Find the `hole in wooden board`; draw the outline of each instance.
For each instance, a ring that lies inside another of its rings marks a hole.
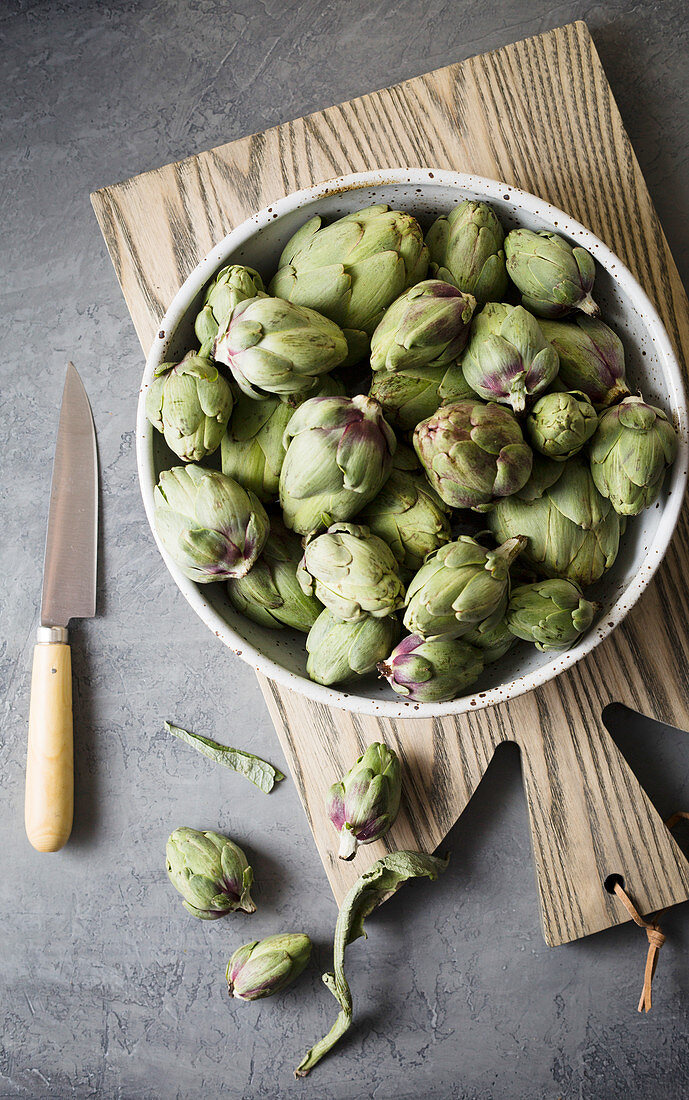
[[[604,881],[604,887],[608,893],[613,894],[616,886],[617,885],[621,886],[624,890],[624,877],[618,874],[615,873],[608,875]]]

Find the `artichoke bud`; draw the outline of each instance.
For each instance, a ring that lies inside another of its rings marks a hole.
[[[545,456],[560,462],[572,457],[581,450],[594,433],[598,424],[598,416],[589,398],[581,391],[549,393],[540,398],[533,407],[526,421],[526,433],[533,447]]]
[[[661,490],[666,471],[674,461],[677,453],[677,434],[663,411],[646,403],[641,397],[631,396],[603,413],[590,450],[591,473],[596,486],[600,493],[609,500],[616,512],[621,515],[637,515],[656,500]]]
[[[516,642],[516,637],[510,632],[505,619],[507,607],[506,597],[494,614],[476,625],[461,637],[463,641],[480,650],[483,661],[486,666],[502,658]]]
[[[348,352],[346,339],[338,325],[311,309],[278,298],[256,297],[239,303],[232,312],[225,328],[220,330],[214,346],[214,358],[229,367],[238,386],[249,398],[260,399],[275,394],[283,401],[294,404],[316,390],[319,377],[343,362]]]
[[[540,320],[542,331],[558,355],[560,363],[557,386],[569,391],[580,391],[587,395],[595,408],[600,409],[610,406],[629,394],[625,379],[625,357],[622,342],[615,332],[601,320],[579,315],[575,319],[563,321]]]
[[[210,357],[219,329],[223,331],[233,310],[240,302],[253,298],[266,296],[263,282],[259,273],[254,269],[240,265],[230,265],[220,271],[206,291],[203,307],[197,316],[195,323],[195,333],[202,347],[202,353]]]
[[[307,658],[307,673],[313,681],[327,686],[352,680],[373,672],[379,661],[386,657],[399,638],[400,627],[396,617],[376,618],[367,614],[352,624],[339,619],[325,608],[316,619],[306,639]]]
[[[180,363],[163,363],[158,367],[146,397],[146,415],[155,428],[163,434],[167,444],[174,453],[185,462],[196,462],[213,453],[220,444],[233,407],[233,399],[230,387],[210,359],[190,351]]]
[[[431,263],[430,271],[433,277],[451,282],[461,290],[473,295],[481,305],[489,301],[500,301],[506,293],[508,284],[503,247],[504,231],[491,206],[482,201],[464,200],[447,216],[441,216],[433,224],[426,237]]]
[[[464,293],[451,284],[437,280],[425,280],[405,291],[388,309],[371,337],[371,367],[374,372],[384,371],[415,370],[437,366],[447,367],[457,363],[468,339],[471,319],[476,303],[474,297]]]
[[[235,609],[260,625],[275,629],[288,628],[306,633],[310,631],[322,611],[322,606],[313,594],[304,592],[297,579],[297,568],[302,556],[301,541],[275,517],[271,521],[270,531],[262,553],[249,572],[243,577],[228,580],[227,585],[229,599]]]
[[[522,228],[510,231],[505,240],[506,265],[508,274],[522,294],[522,305],[539,316],[550,318],[560,317],[576,308],[593,317],[599,316],[599,308],[591,296],[595,275],[595,263],[590,253],[580,246],[573,246],[562,237],[549,231],[536,232]]]
[[[462,639],[444,637],[428,640],[417,634],[412,634],[403,639],[387,660],[379,664],[379,670],[397,693],[404,696],[411,702],[445,702],[454,699],[463,691],[477,680],[483,670],[484,660],[481,651]]]
[[[171,834],[166,847],[166,866],[168,875],[173,885],[183,897],[183,905],[192,915],[205,920],[214,920],[236,910],[253,913],[256,907],[250,895],[253,873],[242,850],[227,837],[212,831],[204,832],[181,826]]]
[[[395,372],[381,371],[374,373],[371,382],[369,396],[379,402],[387,419],[403,431],[412,431],[419,422],[433,415],[444,400],[462,400],[476,398],[475,394],[465,379],[461,366],[453,363],[449,368],[435,366],[401,370]]]
[[[367,527],[344,523],[331,526],[324,534],[307,539],[302,559],[296,573],[304,593],[315,592],[316,598],[338,618],[349,623],[357,622],[367,614],[380,619],[391,615],[404,603],[404,587],[398,571],[398,564],[389,546],[380,538],[370,533]]]
[[[359,515],[360,520],[389,545],[402,567],[407,570],[417,571],[428,554],[450,540],[451,534],[448,516],[449,508],[429,485],[421,472],[415,473],[395,469],[379,493]]]
[[[584,598],[581,588],[575,581],[562,578],[556,578],[519,586],[512,591],[507,613],[506,620],[510,632],[517,637],[534,643],[539,651],[565,650],[571,647],[590,626],[598,605]]]
[[[356,853],[358,845],[370,843],[379,839],[386,834],[397,818],[401,795],[401,771],[397,754],[381,743],[372,743],[341,781],[332,785],[325,800],[328,817],[340,834],[339,859],[351,860]]]
[[[308,935],[301,933],[283,933],[270,936],[263,940],[251,942],[237,949],[230,958],[226,971],[229,995],[242,1000],[255,1001],[282,991],[302,973],[309,961],[312,945]]]
[[[524,412],[527,399],[550,387],[558,372],[559,363],[557,354],[545,338],[537,320],[521,306],[511,306],[492,302],[487,304],[474,321],[469,345],[461,363],[466,382],[484,399],[509,404],[516,413]]]
[[[208,583],[243,576],[249,571],[263,549],[269,530],[269,520],[262,504],[255,495],[224,474],[195,465],[189,465],[162,472],[154,494],[156,532],[163,547],[187,577],[199,583]]]
[[[524,440],[520,426],[511,411],[498,404],[467,400],[451,402],[441,406],[435,414],[418,424],[414,433],[414,446],[432,486],[444,502],[455,508],[470,507],[477,511],[486,511],[494,504],[495,500],[515,493],[525,485],[531,473],[533,459],[531,449]]]

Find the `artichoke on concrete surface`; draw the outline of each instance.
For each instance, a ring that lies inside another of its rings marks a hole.
[[[591,295],[595,277],[595,263],[590,253],[581,246],[573,246],[560,235],[547,231],[535,232],[525,228],[511,230],[505,239],[505,248],[507,272],[522,294],[522,305],[539,316],[550,318],[563,316],[576,308],[591,316],[598,316],[599,310]]]
[[[164,548],[186,576],[200,583],[208,583],[246,575],[261,552],[269,533],[269,521],[263,505],[253,493],[245,490],[235,481],[219,472],[191,464],[162,472],[154,493],[155,529]]]
[[[542,331],[557,353],[560,364],[557,385],[569,391],[579,391],[585,393],[598,410],[609,406],[629,394],[625,379],[625,357],[622,342],[615,332],[601,320],[583,315],[578,315],[573,319],[561,321],[540,320]]]
[[[201,354],[212,356],[213,347],[219,331],[224,329],[234,308],[241,302],[256,297],[264,296],[265,290],[262,278],[255,269],[240,265],[230,265],[223,268],[209,285],[205,294],[203,306],[195,321],[195,333],[201,345]]]
[[[512,412],[501,405],[468,400],[443,404],[435,414],[420,423],[414,433],[414,446],[431,484],[445,502],[455,508],[470,507],[478,511],[486,511],[497,498],[508,496],[522,488],[528,479],[532,468],[532,453]]]
[[[325,533],[308,538],[297,575],[305,593],[314,592],[317,598],[337,617],[347,622],[356,622],[367,614],[379,618],[386,618],[404,604],[404,587],[398,571],[398,564],[389,546],[380,538],[370,533],[367,527],[345,523],[332,525]]]
[[[385,417],[404,432],[412,431],[420,421],[429,418],[445,400],[473,399],[477,396],[466,381],[460,363],[447,367],[430,367],[393,372],[381,371],[373,374],[370,387],[369,396],[381,404]]]
[[[317,389],[319,378],[343,362],[347,355],[347,343],[341,329],[335,323],[311,309],[281,299],[262,296],[240,302],[232,312],[225,328],[220,331],[214,345],[214,358],[229,367],[236,383],[247,396],[258,400],[275,394],[285,402],[294,404]]]
[[[349,861],[353,858],[359,845],[374,842],[386,834],[394,823],[398,815],[401,797],[401,772],[399,760],[395,752],[381,743],[371,743],[342,780],[330,786],[326,799],[326,809],[329,819],[338,831],[340,838],[339,858]]]
[[[588,441],[596,430],[598,423],[598,416],[589,398],[580,391],[547,393],[535,403],[525,423],[526,434],[530,443],[538,452],[557,461],[563,461],[576,455]]]
[[[228,580],[227,588],[230,601],[235,609],[250,619],[266,627],[279,629],[286,627],[305,633],[309,632],[322,611],[322,606],[315,596],[304,592],[297,579],[297,569],[303,553],[300,539],[285,527],[280,520],[272,518],[270,531],[261,555],[245,576]]]
[[[166,847],[166,869],[171,882],[182,896],[184,908],[193,915],[203,920],[214,920],[236,910],[252,914],[257,909],[250,896],[253,874],[243,851],[227,837],[212,831],[201,831],[181,826],[171,834]]]
[[[395,434],[383,417],[380,405],[368,397],[359,394],[351,399],[339,396],[310,398],[296,410],[285,431],[286,454],[280,475],[279,494],[286,524],[300,534],[309,534],[336,521],[350,519],[377,495],[390,474],[396,443]]]
[[[501,300],[507,291],[508,283],[503,246],[504,242],[504,231],[491,206],[485,202],[466,199],[454,208],[448,216],[441,216],[433,224],[426,237],[431,263],[430,272],[433,277],[451,282],[461,290],[473,295],[479,304]]]
[[[506,622],[510,632],[520,639],[531,642],[541,651],[569,649],[591,625],[598,605],[586,599],[578,583],[565,578],[552,578],[513,588],[507,611]]]
[[[508,404],[518,414],[526,408],[526,399],[542,392],[552,384],[558,372],[559,363],[557,354],[543,335],[538,320],[524,308],[490,301],[476,317],[472,325],[470,342],[462,361],[462,367],[466,381],[478,395],[486,400]]]
[[[398,469],[394,469],[379,494],[358,514],[359,520],[389,545],[403,569],[415,571],[419,568],[428,554],[451,539],[448,507],[430,486],[420,470],[416,473]]]
[[[312,945],[309,937],[302,933],[283,933],[270,936],[261,941],[250,942],[237,949],[230,958],[226,971],[229,995],[245,1001],[255,1001],[282,991],[302,973],[309,961]]]
[[[562,473],[536,499],[524,500],[516,496],[500,501],[488,516],[488,525],[499,542],[520,533],[528,539],[522,556],[545,577],[565,577],[585,587],[599,579],[613,564],[618,552],[620,533],[620,519],[609,501],[598,492],[588,465],[579,455],[563,464],[549,464],[562,467]]]
[[[372,335],[370,361],[373,372],[393,372],[424,369],[431,367],[448,367],[458,363],[468,339],[471,320],[476,304],[474,297],[459,290],[452,284],[436,280],[425,280],[409,288],[389,307]]]
[[[510,538],[496,550],[488,550],[470,536],[461,536],[456,540],[442,547],[429,556],[408,586],[404,624],[409,632],[428,638],[444,636],[458,637],[467,633],[480,623],[494,615],[509,595],[510,587],[509,566],[524,546],[526,540],[520,536]]]
[[[163,363],[158,367],[146,397],[146,416],[155,428],[164,435],[166,443],[175,454],[185,462],[196,462],[213,453],[220,444],[233,407],[232,391],[211,360],[190,350],[180,363]]]
[[[280,258],[278,270],[270,285],[270,293],[313,309],[334,321],[345,331],[349,346],[348,362],[354,363],[366,355],[371,335],[388,307],[404,290],[425,278],[428,266],[428,253],[419,223],[410,215],[379,204],[349,214],[325,226],[318,215],[307,221],[287,243]]]
[[[412,702],[443,702],[452,700],[477,680],[483,670],[484,662],[482,652],[462,639],[444,636],[428,641],[418,634],[411,634],[402,640],[387,660],[379,664],[379,670],[395,691]]]
[[[617,405],[603,413],[590,449],[591,472],[596,486],[601,494],[609,500],[617,513],[627,516],[637,515],[656,500],[661,490],[666,471],[675,459],[678,445],[676,432],[661,409],[646,403],[640,396],[630,396]]]
[[[400,636],[400,626],[396,617],[377,618],[367,614],[355,622],[344,622],[327,609],[323,609],[310,630],[306,640],[307,658],[307,673],[312,680],[327,686],[348,681],[366,675],[375,669],[379,661],[386,657]]]

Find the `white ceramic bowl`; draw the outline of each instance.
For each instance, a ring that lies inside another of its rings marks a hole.
[[[679,455],[657,504],[629,523],[616,563],[598,585],[594,595],[604,606],[596,624],[575,647],[563,654],[543,654],[527,644],[518,643],[502,660],[487,668],[471,694],[443,704],[414,704],[393,693],[387,684],[372,676],[350,685],[345,692],[315,684],[306,677],[304,635],[263,628],[241,617],[228,602],[224,585],[197,585],[186,578],[157,542],[168,569],[182,593],[210,630],[236,654],[268,677],[319,702],[363,713],[394,717],[417,717],[460,713],[501,702],[544,684],[587,654],[619,624],[650,581],[665,552],[676,523],[687,479],[687,407],[681,374],[666,333],[651,302],[625,266],[592,233],[564,213],[536,197],[496,181],[438,170],[400,168],[353,175],[332,180],[287,196],[246,220],[221,241],[190,275],[168,308],[147,360],[140,393],[137,422],[137,454],[141,490],[148,518],[155,536],[153,492],[160,471],[180,463],[145,418],[145,394],[159,363],[180,358],[195,343],[193,325],[204,287],[219,268],[231,262],[255,266],[267,280],[272,274],[283,246],[299,226],[316,212],[330,219],[381,201],[414,214],[425,228],[439,215],[466,198],[490,201],[507,230],[519,224],[535,230],[553,230],[588,249],[598,262],[594,294],[604,317],[621,336],[625,346],[629,385],[672,415],[680,436]]]

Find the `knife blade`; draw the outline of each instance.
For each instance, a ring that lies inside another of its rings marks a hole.
[[[53,469],[45,554],[41,614],[33,662],[26,781],[25,818],[27,837],[38,851],[56,851],[63,847],[71,832],[73,813],[73,742],[71,657],[67,628],[71,618],[95,616],[98,512],[98,471],[95,429],[86,391],[75,367],[69,362],[63,392]]]

